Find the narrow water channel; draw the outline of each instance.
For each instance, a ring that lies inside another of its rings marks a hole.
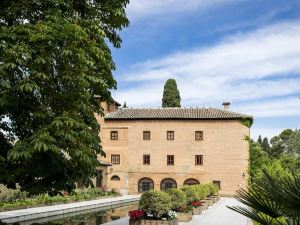
[[[137,209],[138,205],[137,203],[127,203],[127,204],[112,206],[114,207],[107,207],[105,208],[101,207],[101,209],[97,208],[90,210],[80,211],[56,216],[41,218],[41,219],[26,221],[15,223],[12,225],[32,225],[30,224],[39,225],[95,225],[106,224],[111,225],[118,224],[118,225],[127,224],[121,221],[125,221],[125,217],[127,217],[130,210]],[[123,220],[120,219],[123,218]]]

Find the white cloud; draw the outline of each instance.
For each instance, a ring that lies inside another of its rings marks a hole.
[[[231,2],[237,0],[178,0],[132,0],[127,8],[127,13],[130,19],[134,21],[135,19],[146,18],[150,16],[154,19],[161,17],[169,16],[172,14],[182,12],[186,13],[192,10],[197,10],[197,12],[213,7],[216,7],[223,4]]]
[[[290,97],[288,98],[279,99],[267,100],[263,100],[257,101],[253,103],[247,103],[241,104],[233,108],[234,111],[240,111],[238,112],[248,113],[254,116],[254,118],[277,117],[281,117],[296,116],[300,115],[300,99],[296,97]]]
[[[123,84],[127,83],[134,84],[134,88],[124,89],[119,89],[118,96],[132,106],[147,106],[160,105],[164,83],[167,78],[176,78],[182,99],[182,104],[186,106],[213,106],[220,105],[223,100],[229,100],[234,102],[257,101],[266,98],[271,98],[283,96],[300,94],[300,21],[295,22],[283,23],[270,26],[251,32],[228,37],[220,43],[210,47],[197,49],[189,52],[180,52],[169,55],[162,58],[139,63],[132,66],[130,70],[125,73],[121,81]],[[258,116],[285,115],[294,115],[299,112],[294,106],[287,109],[282,107],[276,111],[269,110],[269,112],[256,111]],[[248,108],[251,113],[255,109]],[[295,76],[290,77],[291,73]]]

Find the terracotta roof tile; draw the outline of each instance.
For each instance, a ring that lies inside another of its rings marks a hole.
[[[236,119],[247,118],[252,119],[252,116],[244,114],[233,112],[226,110],[214,108],[167,108],[145,109],[121,108],[116,111],[108,114],[105,117],[106,120],[126,120],[149,119]]]

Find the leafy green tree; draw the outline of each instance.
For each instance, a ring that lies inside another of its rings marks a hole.
[[[277,159],[284,154],[289,154],[294,156],[299,154],[300,152],[300,130],[295,130],[287,129],[283,131],[279,134],[279,135],[272,138],[271,141],[270,156]]]
[[[250,186],[248,190],[242,189],[237,192],[236,198],[247,207],[238,206],[230,207],[229,208],[253,220],[262,225],[300,225],[300,176],[281,176],[277,174],[271,174],[265,171],[264,170],[262,179],[257,180]]]
[[[121,40],[117,32],[129,24],[125,12],[125,7],[129,0],[97,0],[93,1],[83,0],[1,0],[0,7],[0,96],[1,143],[5,143],[5,148],[1,147],[0,160],[1,168],[11,168],[0,176],[0,183],[4,183],[10,187],[14,187],[17,182],[22,189],[34,193],[47,192],[51,194],[63,190],[71,191],[75,187],[75,183],[81,181],[87,186],[92,184],[90,178],[96,175],[96,168],[99,164],[96,154],[104,154],[100,144],[100,140],[98,135],[100,127],[95,118],[94,113],[101,113],[99,104],[93,96],[100,95],[105,100],[109,100],[110,96],[109,89],[116,88],[116,82],[111,74],[115,67],[108,44],[109,41],[114,47],[120,47]]]
[[[181,107],[180,103],[181,99],[180,97],[180,93],[177,87],[177,83],[176,83],[175,79],[168,79],[165,84],[164,87],[164,89],[162,101],[162,107]]]
[[[250,177],[251,181],[252,181],[262,176],[262,169],[269,166],[271,163],[270,159],[268,158],[268,154],[264,151],[259,143],[252,140],[249,140],[250,150]]]

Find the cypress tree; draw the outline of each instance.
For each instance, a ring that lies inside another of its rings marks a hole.
[[[262,142],[261,147],[262,147],[264,151],[269,152],[270,147],[268,139],[265,137]]]
[[[261,146],[262,144],[262,138],[260,134],[257,141]]]
[[[181,99],[180,97],[180,93],[177,87],[177,83],[176,83],[175,79],[168,79],[165,84],[164,87],[164,89],[162,101],[162,107],[181,107],[180,103]]]

